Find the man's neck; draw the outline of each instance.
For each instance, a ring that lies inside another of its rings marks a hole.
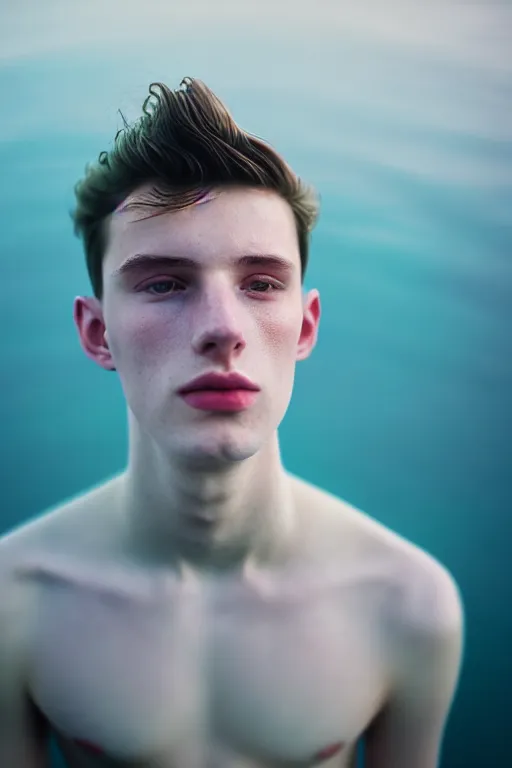
[[[294,511],[291,481],[281,462],[277,436],[256,455],[246,460],[216,471],[201,471],[178,468],[162,459],[149,461],[142,451],[132,452],[123,480],[124,505],[131,534],[132,550],[143,559],[151,562],[176,566],[187,564],[200,571],[220,571],[244,568],[249,563],[269,563],[280,558],[291,542],[294,526]]]

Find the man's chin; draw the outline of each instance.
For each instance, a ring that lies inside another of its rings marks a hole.
[[[253,456],[260,450],[261,446],[253,441],[245,443],[241,441],[220,441],[216,443],[212,440],[209,445],[205,443],[200,444],[196,443],[185,445],[173,445],[172,450],[173,461],[185,469],[204,471],[224,471],[239,464]]]

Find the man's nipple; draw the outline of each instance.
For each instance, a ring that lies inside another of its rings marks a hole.
[[[329,759],[340,752],[343,748],[345,744],[344,742],[338,742],[329,745],[325,747],[316,754],[313,759],[313,764],[316,765]]]
[[[76,738],[72,742],[84,750],[92,754],[101,755],[99,754],[104,754],[104,750],[96,744],[87,740]]]

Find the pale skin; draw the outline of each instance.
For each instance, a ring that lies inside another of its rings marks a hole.
[[[53,733],[70,768],[135,767],[144,768],[353,768],[357,741],[365,738],[366,768],[436,768],[461,666],[464,615],[458,589],[449,572],[435,559],[352,506],[286,471],[281,460],[277,431],[290,402],[296,363],[307,358],[315,347],[320,319],[319,291],[302,291],[295,224],[287,202],[263,190],[219,189],[209,201],[182,211],[149,217],[147,210],[122,209],[113,215],[103,268],[104,298],[76,297],[74,315],[83,351],[104,370],[117,370],[127,403],[130,453],[125,471],[0,538],[0,766],[39,768],[49,765],[48,736]],[[260,387],[256,401],[244,411],[226,414],[193,410],[176,392],[183,384],[206,371],[243,373]],[[118,270],[140,253],[161,256],[161,261]],[[265,254],[283,262],[237,263],[241,257]],[[170,263],[170,256],[194,259],[196,265]]]

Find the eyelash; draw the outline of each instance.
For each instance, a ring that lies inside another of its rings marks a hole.
[[[273,291],[277,290],[281,290],[284,288],[279,284],[269,280],[253,280],[252,283],[260,283],[271,286],[274,289],[271,291],[254,291],[257,293],[263,294],[275,292]],[[154,287],[155,285],[170,284],[177,284],[181,282],[174,279],[168,279],[166,280],[159,280],[154,282],[147,285],[143,288],[143,292],[149,292],[149,289]],[[172,292],[168,294],[166,293],[161,294],[157,293],[150,294],[156,296],[165,296],[173,294]]]

